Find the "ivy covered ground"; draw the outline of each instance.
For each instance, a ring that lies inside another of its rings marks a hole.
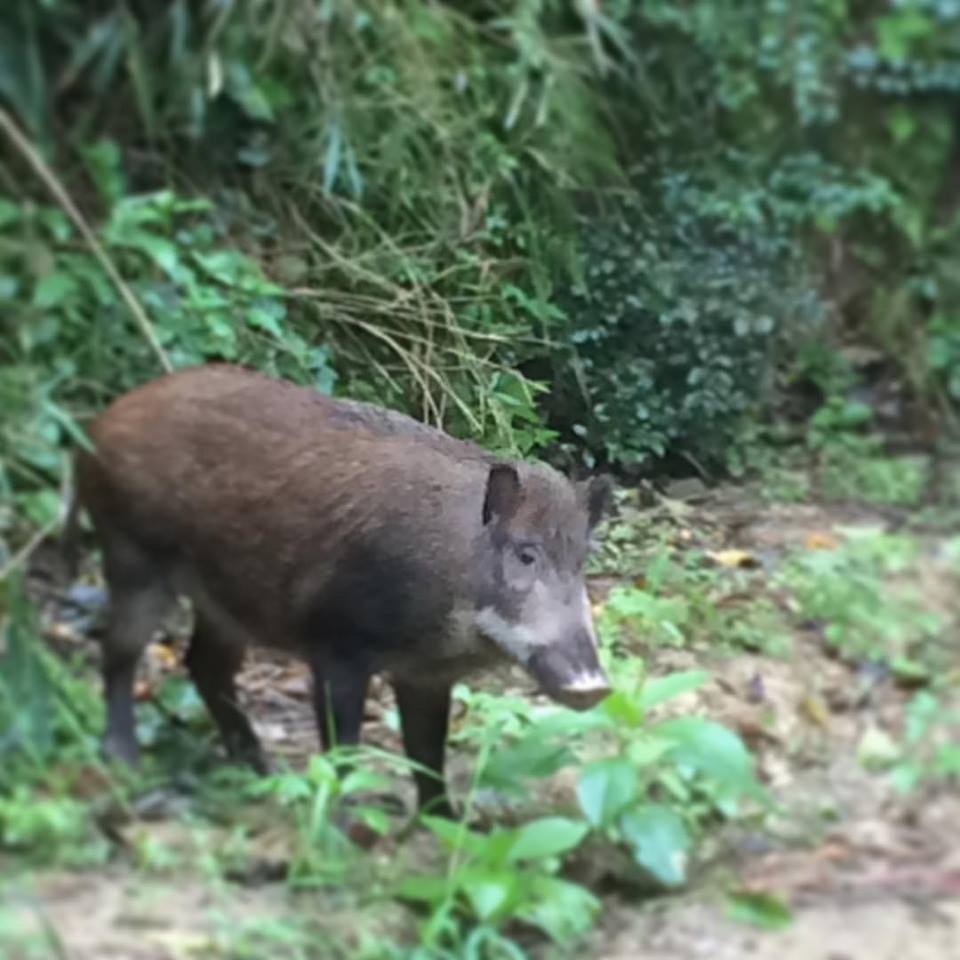
[[[154,647],[140,684],[141,736],[150,746],[149,774],[132,786],[105,774],[63,717],[92,728],[99,711],[89,659],[96,620],[48,600],[43,627],[49,650],[40,667],[54,677],[52,700],[61,752],[26,791],[3,800],[3,956],[92,960],[183,960],[190,957],[360,957],[839,958],[946,960],[960,936],[960,859],[951,838],[960,824],[960,646],[960,538],[949,506],[910,510],[853,499],[820,503],[804,491],[807,473],[772,468],[761,485],[708,489],[695,481],[620,493],[618,515],[608,525],[590,587],[618,694],[584,718],[551,708],[510,671],[459,693],[452,738],[451,776],[457,796],[469,803],[471,830],[437,823],[411,831],[395,800],[412,809],[409,776],[393,759],[401,751],[388,686],[378,682],[368,708],[363,772],[339,781],[316,753],[305,671],[286,659],[259,652],[244,672],[244,697],[282,772],[259,782],[215,759],[215,738],[180,669],[178,624]],[[330,825],[352,792],[355,846]],[[37,597],[49,585],[40,553],[31,583]],[[73,598],[96,602],[94,574]],[[904,462],[887,460],[890,476],[904,476]]]

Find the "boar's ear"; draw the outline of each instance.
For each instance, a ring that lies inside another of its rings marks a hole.
[[[487,480],[482,518],[484,526],[492,520],[502,522],[510,519],[516,511],[521,501],[521,489],[519,476],[515,467],[505,463],[491,465]]]
[[[592,529],[603,519],[611,504],[613,493],[613,479],[607,475],[598,475],[584,482],[582,488],[587,507],[589,528]]]

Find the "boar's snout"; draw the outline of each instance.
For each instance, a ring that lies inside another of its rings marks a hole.
[[[571,643],[539,648],[529,660],[527,666],[528,671],[550,698],[563,705],[576,710],[588,710],[611,693],[610,683],[597,657],[593,637],[584,630]]]

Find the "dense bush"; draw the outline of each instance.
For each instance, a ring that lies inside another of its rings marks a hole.
[[[657,185],[658,204],[645,202],[635,194],[619,199],[611,211],[584,218],[581,225],[582,275],[560,296],[568,315],[569,350],[558,346],[550,408],[552,421],[575,442],[611,462],[635,463],[670,452],[721,465],[744,415],[770,397],[777,344],[785,332],[811,331],[821,307],[801,272],[791,277],[788,267],[798,268],[797,257],[790,257],[783,236],[768,222],[749,230],[729,217],[710,216],[708,198],[689,176],[673,174]]]

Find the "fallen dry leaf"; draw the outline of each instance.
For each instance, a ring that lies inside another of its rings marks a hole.
[[[737,549],[728,549],[717,551],[711,551],[706,554],[720,566],[732,568],[747,568],[757,566],[757,562],[754,556],[748,551]]]
[[[830,712],[822,698],[815,694],[807,694],[801,699],[800,704],[801,710],[808,718],[821,727],[825,727],[829,724],[830,716]]]
[[[805,545],[807,549],[814,550],[830,550],[835,549],[838,545],[837,539],[831,534],[820,532],[813,532],[808,534],[805,540]]]
[[[178,656],[176,650],[172,647],[164,643],[158,643],[152,645],[149,649],[149,655],[161,666],[166,669],[173,670],[178,666]]]

